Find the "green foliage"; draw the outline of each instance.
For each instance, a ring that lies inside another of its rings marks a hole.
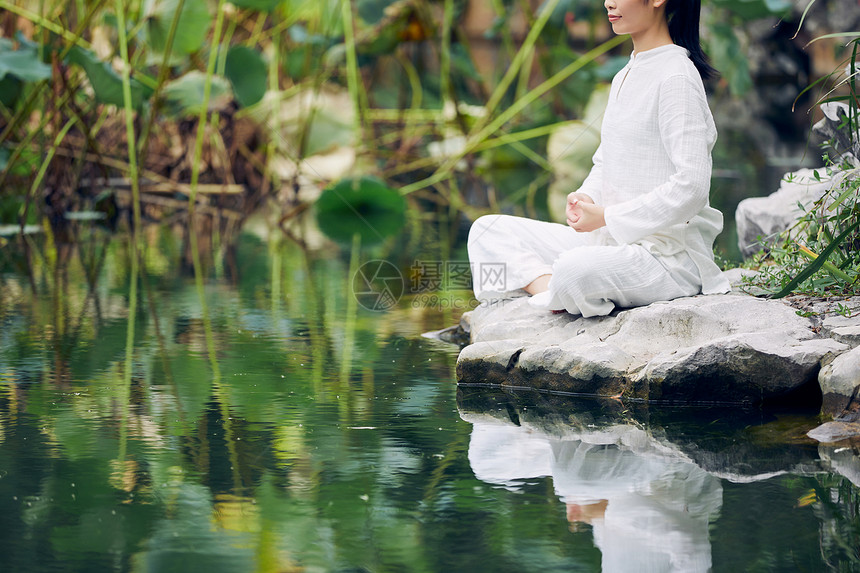
[[[147,5],[145,20],[146,42],[149,49],[149,63],[154,64],[161,64],[165,52],[172,22],[180,3],[184,1],[180,15],[176,34],[173,40],[170,57],[168,61],[170,65],[177,65],[183,62],[184,57],[197,51],[203,46],[212,23],[212,19],[206,0],[150,0]]]
[[[282,0],[234,0],[230,2],[239,8],[251,9],[250,10],[265,12],[270,12],[279,6],[282,2]]]
[[[204,91],[206,79],[206,75],[195,70],[188,73],[166,85],[164,89],[164,94],[168,113],[178,117],[192,117],[199,114],[204,103]],[[216,108],[230,100],[232,94],[229,82],[220,76],[213,76],[211,80],[210,109]]]
[[[287,77],[298,83],[310,78],[316,77],[324,72],[324,55],[333,45],[334,41],[321,34],[311,34],[306,27],[300,24],[296,24],[287,31],[291,47],[281,58]]]
[[[343,38],[343,23],[341,19],[341,0],[283,0],[283,12],[296,16],[298,21],[304,24],[310,30],[329,38]]]
[[[720,70],[721,76],[728,81],[730,89],[733,94],[741,95],[748,92],[752,87],[752,83],[747,56],[743,49],[733,26],[725,23],[718,23],[711,28],[710,55],[716,68]]]
[[[0,81],[0,104],[7,108],[12,108],[18,100],[22,91],[23,83],[16,77],[8,75]]]
[[[268,76],[267,77],[268,68],[263,56],[259,51],[245,46],[234,46],[227,52],[225,68],[225,75],[230,82],[237,100],[241,105],[247,107],[259,102],[266,92]]]
[[[34,44],[24,41],[16,50],[13,41],[5,38],[0,38],[0,105],[12,109],[21,95],[24,83],[48,80],[51,76],[51,68],[43,62],[39,54],[38,47]],[[5,160],[0,156],[0,172],[5,168]]]
[[[714,5],[728,10],[745,20],[751,20],[765,17],[776,14],[783,14],[789,11],[793,7],[793,3],[789,0],[713,0]]]
[[[828,191],[804,212],[795,225],[783,233],[777,242],[756,259],[760,272],[757,276],[747,277],[746,283],[769,291],[775,299],[797,292],[821,295],[860,293],[860,165],[857,165],[858,135],[857,119],[860,108],[855,83],[860,36],[856,36],[848,46],[849,58],[847,78],[834,78],[838,88],[843,87],[847,93],[827,98],[824,102],[842,101],[847,104],[837,134],[825,144],[826,174],[833,182]],[[821,181],[823,175],[816,170],[815,177]]]
[[[8,169],[9,173],[19,176],[28,176],[35,172],[38,168],[40,157],[37,150],[29,149],[21,150],[17,162],[11,163],[10,160],[12,153],[7,147],[0,147],[0,172]]]
[[[333,141],[359,147],[356,158],[384,180],[405,183],[407,192],[427,189],[441,201],[466,205],[457,181],[462,165],[488,158],[540,170],[525,191],[518,186],[510,196],[543,202],[543,184],[551,175],[545,155],[545,127],[580,117],[595,86],[609,80],[621,61],[617,38],[597,46],[606,29],[603,6],[576,0],[543,0],[539,6],[505,0],[491,4],[497,20],[488,35],[498,40],[497,62],[479,55],[460,30],[466,3],[456,0],[444,3],[395,0],[356,0],[345,13],[341,0],[239,0],[225,4],[204,0],[144,0],[120,16],[110,4],[77,3],[75,13],[32,17],[40,39],[51,38],[46,47],[24,43],[3,67],[11,42],[0,43],[0,102],[9,107],[27,92],[27,82],[50,76],[51,68],[38,59],[39,49],[64,53],[71,70],[68,81],[44,82],[31,110],[21,112],[13,138],[28,145],[44,136],[28,138],[23,120],[45,102],[59,99],[48,85],[69,86],[67,95],[87,104],[86,113],[102,113],[93,103],[124,107],[122,79],[117,70],[131,71],[131,110],[152,110],[135,134],[144,156],[149,149],[146,139],[158,132],[154,122],[198,115],[206,83],[212,83],[211,111],[221,109],[232,97],[240,107],[258,106],[267,90],[280,91],[271,101],[289,102],[293,94],[349,89],[354,120],[347,126],[326,111],[311,109],[286,130],[282,121],[271,114],[270,144],[265,158],[299,163],[309,155],[331,151]],[[733,93],[743,93],[752,86],[741,31],[746,20],[785,13],[790,0],[716,0],[706,12],[715,21],[702,23],[709,51]],[[79,32],[64,22],[95,22],[113,38],[129,33],[125,54],[120,58],[86,29]],[[429,142],[468,141],[458,157],[433,155],[427,150]],[[514,37],[510,25],[516,17],[528,22],[526,38]],[[94,116],[81,118],[93,129],[86,140],[98,142],[101,123]],[[591,25],[587,37],[571,38],[571,21]],[[258,164],[269,182],[280,180],[271,163]],[[11,171],[24,162],[23,154],[5,154]],[[84,70],[96,102],[85,102],[90,90],[79,90]],[[480,113],[469,116],[459,111],[464,103],[482,108]],[[78,109],[70,107],[59,114],[67,122]],[[356,17],[348,30],[344,25],[347,14]],[[341,172],[319,179],[335,180]],[[517,137],[529,131],[539,135]]]
[[[710,20],[704,23],[704,40],[706,51],[711,58],[715,68],[719,70],[722,77],[728,82],[731,93],[737,95],[743,95],[753,88],[746,51],[739,33],[747,22],[787,15],[792,8],[792,2],[788,0],[714,0]]]
[[[378,23],[385,16],[385,9],[396,2],[398,0],[357,0],[355,3],[358,16],[365,22],[371,25]]]
[[[101,103],[113,105],[122,108],[124,103],[122,80],[109,64],[100,60],[94,52],[75,46],[70,49],[67,58],[68,62],[82,67],[87,75],[96,98]],[[131,83],[132,105],[135,109],[140,109],[150,92],[139,82],[133,79]]]
[[[41,60],[36,45],[23,45],[16,50],[11,40],[4,38],[0,38],[0,81],[9,76],[27,82],[34,82],[49,79],[51,75],[51,68]]]
[[[339,242],[350,243],[356,234],[360,236],[363,244],[377,243],[391,236],[401,229],[405,223],[405,200],[400,194],[377,178],[365,176],[358,178],[347,178],[325,189],[316,203],[317,220],[320,228],[327,236]]]
[[[795,293],[802,293],[823,296],[834,294],[852,295],[860,292],[860,213],[860,179],[854,169],[838,177],[836,184],[807,210],[792,228],[785,232],[779,241],[755,259],[760,274],[745,279],[748,284],[765,289],[776,299]]]
[[[467,51],[465,47],[460,44],[451,45],[450,52],[452,69],[465,79],[477,81],[481,80],[481,76],[475,67],[474,63],[470,55]]]

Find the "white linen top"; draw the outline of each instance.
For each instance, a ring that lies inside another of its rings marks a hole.
[[[708,204],[712,166],[711,152],[717,135],[701,78],[685,48],[671,44],[631,55],[629,62],[613,79],[601,129],[601,143],[593,157],[594,166],[578,191],[589,195],[596,203],[605,207],[606,227],[594,231],[597,244],[640,244],[662,260],[669,269],[683,266],[677,257],[687,255],[699,271],[703,294],[728,292],[731,286],[713,260],[713,243],[723,226],[723,215]]]

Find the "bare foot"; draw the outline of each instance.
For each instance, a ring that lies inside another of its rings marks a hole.
[[[526,292],[532,295],[538,294],[546,291],[548,288],[549,281],[552,275],[550,274],[545,274],[538,277],[526,286],[523,288]]]

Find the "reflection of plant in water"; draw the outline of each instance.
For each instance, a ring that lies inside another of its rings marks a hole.
[[[36,241],[33,268],[38,295],[30,298],[11,268],[11,248],[0,252],[1,319],[0,454],[4,514],[25,519],[25,527],[5,528],[0,545],[24,535],[22,554],[40,555],[47,562],[99,563],[110,556],[167,570],[190,557],[210,565],[246,569],[251,555],[279,570],[302,566],[331,570],[380,561],[378,550],[388,555],[376,570],[395,562],[405,567],[424,561],[421,524],[399,504],[403,482],[422,484],[443,462],[400,446],[405,439],[435,453],[450,450],[449,441],[461,445],[466,434],[439,431],[440,421],[415,415],[444,398],[438,379],[450,377],[450,364],[429,360],[419,343],[392,336],[392,344],[373,344],[377,323],[359,318],[355,325],[356,375],[341,379],[336,358],[343,305],[343,266],[283,241],[273,248],[245,235],[239,247],[243,273],[235,286],[208,284],[203,296],[220,295],[219,304],[209,304],[209,327],[196,286],[181,275],[181,248],[172,244],[168,230],[147,232],[147,251],[138,270],[141,284],[129,366],[126,295],[132,273],[128,245],[119,241],[104,250],[76,256],[75,247],[54,267],[57,255]],[[404,413],[404,436],[390,441],[376,417],[399,407]],[[73,317],[64,334],[65,351],[55,356],[45,335]],[[396,371],[394,385],[379,372],[379,364]],[[221,376],[213,380],[210,352],[216,354]],[[35,551],[35,540],[51,540],[52,550]],[[404,396],[413,390],[421,392],[408,411]],[[417,373],[422,381],[416,388],[402,382]],[[359,448],[364,456],[356,462],[344,453]],[[55,291],[50,281],[66,273]],[[98,315],[84,311],[91,306],[104,309]],[[26,451],[13,451],[21,439]],[[93,274],[92,287],[82,276]],[[162,244],[169,249],[152,254]]]
[[[817,516],[821,521],[820,540],[822,556],[827,564],[835,571],[855,570],[860,564],[860,489],[847,478],[840,476],[818,477],[811,492],[806,497],[801,499],[799,503],[812,503]]]

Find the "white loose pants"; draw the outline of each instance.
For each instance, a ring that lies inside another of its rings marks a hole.
[[[696,267],[685,253],[671,257],[671,265],[640,245],[593,245],[591,233],[579,233],[566,225],[506,215],[486,215],[477,219],[471,227],[468,242],[468,252],[473,274],[473,287],[476,298],[481,299],[499,293],[523,288],[541,275],[552,274],[548,291],[531,297],[530,304],[551,310],[563,310],[586,317],[607,315],[616,307],[633,307],[700,293],[701,284]]]

